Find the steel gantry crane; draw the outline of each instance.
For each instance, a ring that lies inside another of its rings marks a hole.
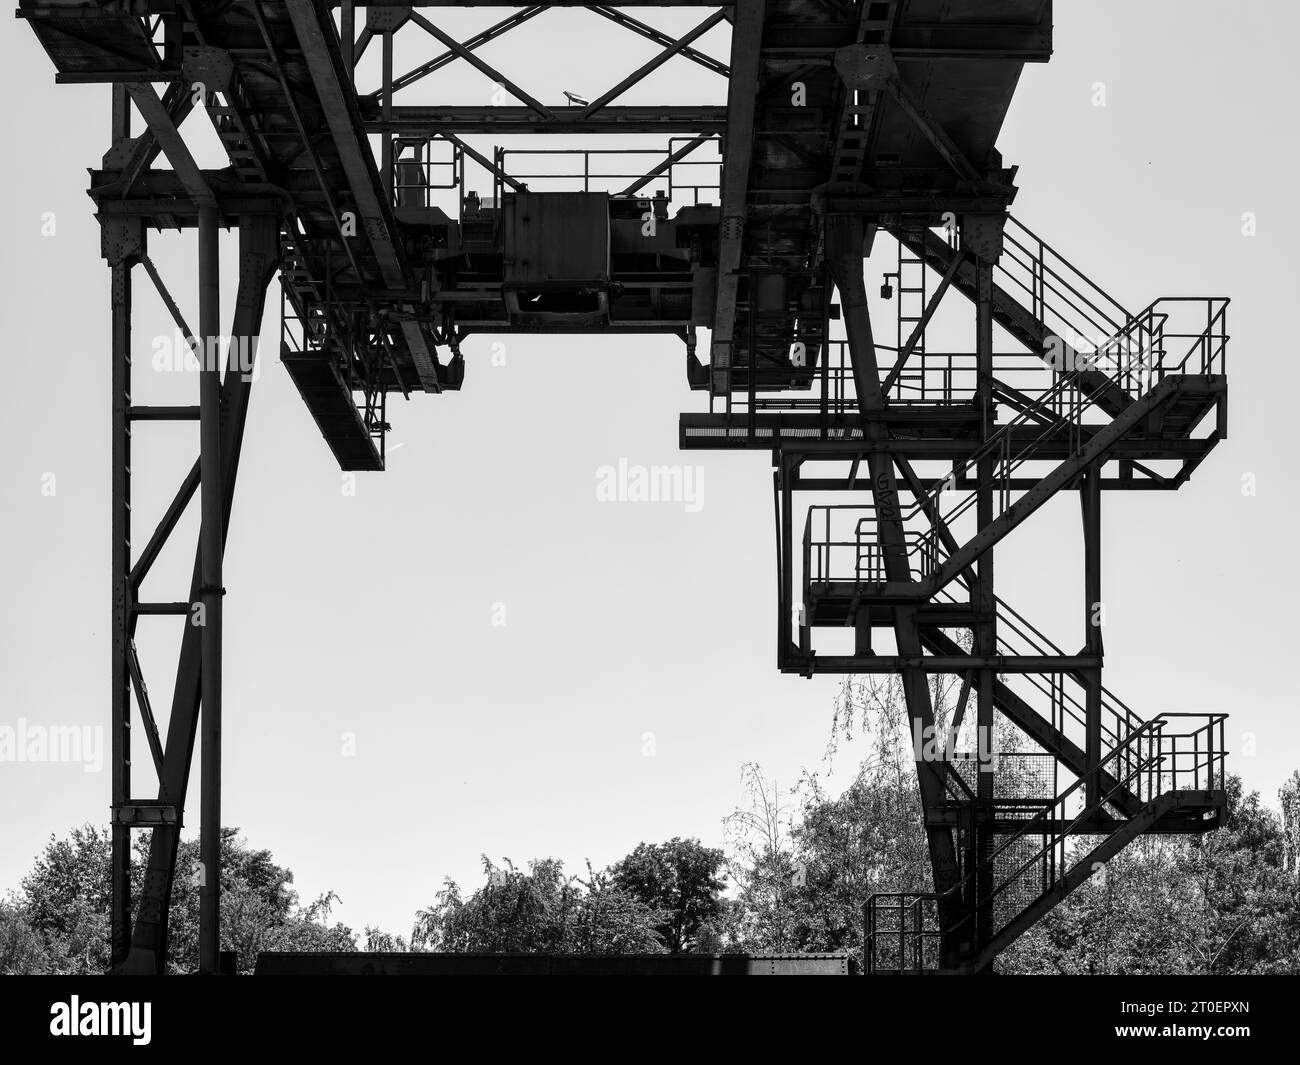
[[[701,8],[696,27],[676,37],[629,13],[627,4],[540,3],[518,8],[464,41],[439,26],[439,8],[486,6],[469,0],[20,0],[20,10],[64,81],[112,86],[110,144],[90,182],[112,289],[112,959],[117,972],[160,972],[192,755],[200,733],[201,970],[219,971],[222,566],[265,295],[278,271],[282,296],[281,360],[341,470],[383,470],[389,395],[458,391],[467,373],[461,344],[476,333],[670,334],[684,343],[687,379],[709,410],[680,415],[681,447],[763,449],[771,454],[777,515],[777,663],[784,672],[897,674],[915,734],[982,744],[1001,720],[1021,749],[1000,753],[996,770],[941,743],[918,749],[917,772],[934,879],[932,892],[875,896],[865,902],[867,970],[977,971],[1139,833],[1209,831],[1225,812],[1223,714],[1137,716],[1102,685],[1100,528],[1104,490],[1177,490],[1226,432],[1226,298],[1161,298],[1130,312],[1009,214],[1017,176],[995,145],[1024,64],[1047,62],[1052,51],[1052,0],[663,0],[638,6]],[[484,59],[479,49],[560,7],[584,8],[612,29],[656,42],[660,51],[602,94],[544,102]],[[1061,491],[1078,493],[1082,521],[1083,647],[1065,652],[995,594],[994,561],[1001,540]],[[132,290],[142,271],[200,357],[197,403],[166,408],[132,403]],[[200,454],[143,549],[134,552],[130,510],[134,426],[156,420],[198,420]],[[134,649],[139,617],[174,614],[185,624],[170,711],[160,722]],[[172,602],[142,600],[141,583],[196,493],[202,518],[190,589]],[[619,98],[667,62],[692,63],[725,80],[725,103],[633,107]],[[148,254],[151,229],[195,230],[200,297],[193,330]],[[490,106],[448,105],[419,96],[427,75],[454,64],[475,68],[500,90]],[[228,342],[222,342],[217,232],[238,228],[239,273]],[[943,351],[938,311],[965,300],[975,328]],[[189,132],[211,124],[229,165],[200,168]],[[151,831],[140,897],[131,898],[130,835]],[[961,695],[951,714],[931,703],[930,676],[960,675]],[[158,786],[132,779],[133,727],[143,730]],[[421,40],[427,59],[403,72],[394,61],[396,38]],[[568,137],[582,173],[536,168]],[[591,148],[593,134],[655,139],[655,148]],[[897,256],[874,307],[865,276],[892,251]],[[482,146],[482,136],[547,138],[541,150]],[[703,45],[714,30],[731,34],[725,62]],[[379,51],[379,81],[363,85],[360,61]],[[894,298],[893,345],[880,327],[885,298]]]

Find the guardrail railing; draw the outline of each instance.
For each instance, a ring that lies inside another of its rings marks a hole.
[[[875,893],[864,904],[866,971],[935,969],[943,938],[972,933],[978,912],[993,908],[1027,876],[1033,879],[1035,899],[1058,885],[1072,866],[1068,852],[1068,840],[1085,828],[1123,788],[1147,803],[1173,791],[1217,792],[1225,789],[1224,713],[1197,714],[1168,713],[1147,721],[1094,767],[1112,776],[1114,784],[1089,796],[1077,814],[1072,812],[1073,798],[1087,787],[1088,777],[1083,776],[1013,832],[1001,838],[980,867],[969,872],[947,892]],[[940,925],[941,901],[964,899],[962,916],[946,928]],[[979,876],[991,866],[996,870],[1001,859],[1008,868],[986,894],[978,893]],[[1002,915],[994,934],[1026,908],[1021,906]],[[1031,842],[1036,835],[1045,841],[1039,846]],[[1176,726],[1184,724],[1190,727],[1178,732]]]

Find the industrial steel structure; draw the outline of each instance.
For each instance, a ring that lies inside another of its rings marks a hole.
[[[777,666],[788,673],[897,673],[916,736],[942,736],[917,759],[934,890],[865,899],[866,970],[976,972],[1139,833],[1212,830],[1225,812],[1223,714],[1139,717],[1102,685],[1101,518],[1104,492],[1179,489],[1226,432],[1226,298],[1158,298],[1131,312],[1008,213],[1017,186],[995,143],[1024,64],[1047,62],[1052,50],[1051,0],[664,0],[639,6],[701,8],[697,28],[674,37],[615,4],[540,3],[518,8],[465,41],[438,26],[439,8],[476,6],[473,0],[20,0],[20,11],[65,82],[111,85],[113,129],[90,185],[111,280],[113,583],[112,721],[113,965],[120,972],[161,972],[179,836],[196,737],[201,733],[201,968],[218,971],[223,556],[252,377],[231,345],[222,374],[217,229],[238,227],[240,261],[229,337],[254,338],[277,270],[283,299],[281,361],[342,470],[383,470],[389,397],[458,390],[466,376],[463,340],[482,333],[661,333],[683,344],[688,382],[709,410],[680,415],[681,447],[762,449],[772,457],[777,530]],[[559,7],[586,7],[610,29],[655,41],[662,51],[596,98],[543,101],[480,57],[480,48]],[[1063,650],[995,594],[998,544],[1059,492],[1077,493],[1082,527],[1080,649]],[[203,357],[195,405],[155,408],[132,403],[132,290],[144,274]],[[198,420],[202,446],[159,525],[142,542],[129,512],[136,426],[160,418]],[[160,724],[134,649],[138,618],[173,613],[185,626],[169,716]],[[625,106],[621,96],[666,62],[694,63],[725,81],[725,105]],[[197,492],[202,520],[190,589],[171,602],[142,601],[140,584]],[[196,230],[201,301],[193,330],[148,255],[153,229]],[[501,99],[483,107],[409,103],[414,84],[454,63],[495,81]],[[210,122],[229,158],[220,170],[199,167],[186,134]],[[131,898],[130,833],[153,833],[142,893]],[[997,725],[1017,742],[993,767],[961,754],[992,736]],[[956,706],[937,719],[929,678],[941,672],[962,678]],[[967,340],[944,344],[937,323],[950,304],[969,308]],[[422,34],[429,59],[409,71],[395,67],[394,40]],[[483,147],[476,136],[523,134],[549,139],[536,151]],[[141,728],[153,759],[142,780],[130,759],[132,729]],[[653,140],[653,148],[592,148],[593,133]],[[729,29],[730,56],[709,55],[700,38]],[[378,84],[359,84],[359,61],[379,50]],[[871,269],[883,274],[879,301],[867,291]]]

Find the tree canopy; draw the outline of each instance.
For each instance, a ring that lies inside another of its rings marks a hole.
[[[524,866],[482,858],[483,884],[468,891],[449,879],[415,918],[410,939],[367,926],[362,937],[329,917],[337,898],[331,891],[304,905],[293,888],[293,875],[266,850],[253,849],[233,827],[223,830],[222,947],[236,950],[241,971],[251,971],[259,951],[349,950],[606,954],[706,952],[862,952],[862,904],[873,891],[927,891],[930,874],[911,742],[896,678],[845,683],[837,704],[828,758],[842,757],[852,743],[860,759],[850,785],[834,791],[814,772],[784,790],[752,764],[741,770],[741,803],[723,822],[725,848],[715,849],[687,837],[640,844],[607,868],[569,874],[558,858],[536,858]],[[1300,770],[1281,789],[1277,811],[1231,776],[1226,825],[1204,836],[1145,836],[1126,848],[996,960],[1005,973],[1300,973]],[[0,973],[101,973],[108,965],[110,834],[88,824],[48,843],[19,888],[0,904]],[[197,841],[181,843],[171,914],[169,972],[195,969],[198,920]],[[931,697],[941,729],[952,711],[952,679],[935,677]],[[141,836],[134,865],[137,891],[147,855]],[[1024,737],[1003,734],[997,747],[1012,750]]]
[[[668,953],[683,953],[697,949],[705,938],[711,947],[717,943],[717,926],[724,912],[722,893],[726,885],[721,873],[726,858],[722,851],[704,847],[697,839],[674,838],[663,844],[641,844],[609,870],[612,885],[663,916],[654,927]]]
[[[52,838],[10,900],[0,904],[0,971],[72,974],[105,972],[109,963],[111,833],[107,829],[85,824],[62,839]],[[222,949],[235,950],[241,971],[251,972],[258,951],[356,950],[355,936],[345,925],[326,923],[336,897],[330,892],[303,906],[292,886],[293,873],[273,861],[270,851],[250,849],[236,828],[226,827],[222,837]],[[169,922],[168,972],[192,972],[198,965],[198,842],[188,839],[180,844]],[[148,856],[146,838],[137,837],[133,867],[133,898],[137,898]]]
[[[483,863],[486,884],[466,897],[455,882],[448,880],[430,908],[418,912],[412,942],[413,947],[450,952],[566,953],[589,954],[654,953],[663,949],[654,929],[665,916],[634,895],[613,884],[608,874],[587,869],[587,879],[565,875],[561,861],[549,858],[532,861],[525,872],[507,861],[499,867],[485,857]]]

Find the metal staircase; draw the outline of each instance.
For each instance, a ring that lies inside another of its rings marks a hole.
[[[1046,359],[1051,356],[1055,340],[1076,347],[1104,347],[1109,339],[1125,335],[1135,317],[1074,265],[1013,216],[1007,215],[1003,235],[1002,254],[996,264],[991,313],[1000,326],[1033,352]],[[899,228],[890,232],[903,247],[944,277],[951,273],[951,286],[973,300],[976,296],[976,272],[974,262],[949,238],[929,229],[917,231]],[[1125,397],[1114,391],[1102,377],[1086,371],[1080,377],[1080,385],[1100,393],[1097,402],[1114,414],[1126,405]]]
[[[1200,833],[1218,826],[1223,810],[1223,715],[1165,715],[1146,722],[1101,684],[1101,631],[1090,628],[1078,653],[1062,648],[991,590],[989,559],[1005,538],[1060,492],[1078,492],[1084,513],[1088,603],[1100,602],[1100,503],[1102,490],[1169,490],[1179,488],[1226,432],[1226,298],[1161,297],[1135,313],[1125,308],[1028,228],[1007,215],[996,256],[990,252],[987,220],[953,228],[897,227],[898,259],[880,294],[894,305],[893,345],[863,339],[829,340],[804,394],[751,392],[735,398],[726,415],[683,417],[683,445],[774,449],[783,610],[778,644],[780,667],[787,672],[900,673],[914,730],[935,720],[918,678],[942,671],[964,678],[955,720],[989,730],[998,714],[1015,729],[1018,747],[987,780],[972,760],[940,755],[938,765],[917,764],[937,885],[931,893],[874,895],[866,907],[867,967],[870,972],[976,972],[1130,841],[1143,833]],[[953,289],[984,310],[982,352],[940,351],[933,319],[938,302]],[[802,543],[796,538],[795,495],[804,491],[847,495],[852,502],[811,502],[802,518]],[[817,645],[848,628],[854,635],[852,653],[826,653]],[[865,354],[882,398],[862,402]],[[997,326],[1023,351],[995,351],[991,336]],[[836,284],[844,304],[863,299],[843,273]],[[881,631],[892,632],[897,654],[876,649]]]
[[[1157,420],[1174,437],[1184,436],[1205,415],[1207,399],[1221,390],[1225,368],[1227,299],[1159,299],[1096,349],[1076,355],[1076,365],[1057,374],[1051,387],[1036,397],[1003,386],[999,394],[1015,391],[1021,409],[947,476],[902,511],[914,588],[889,591],[928,600],[1086,469],[1105,459],[1112,447],[1126,437],[1148,431]],[[852,590],[838,589],[857,598],[870,593],[869,584],[886,585],[874,506],[863,506],[853,534],[859,550],[850,579]],[[992,456],[997,486],[994,520],[959,544],[949,532],[975,510],[979,491],[972,485],[978,465]],[[830,570],[820,570],[809,591],[811,599],[835,595],[840,580]],[[1056,464],[1042,476],[1026,477],[1030,464],[1047,460]],[[1179,331],[1170,324],[1185,320],[1191,308],[1193,332]],[[1017,486],[1027,489],[1013,504],[1010,494]],[[846,545],[824,540],[820,548]],[[970,485],[966,492],[950,490]]]
[[[853,614],[877,592],[888,599],[975,605],[972,566],[1054,494],[1099,473],[1115,446],[1136,436],[1184,440],[1205,417],[1226,379],[1226,299],[1159,299],[1134,316],[1022,226],[1009,219],[1004,259],[991,295],[992,318],[1053,368],[1053,384],[1036,395],[1003,383],[993,393],[1013,414],[946,476],[889,519],[903,526],[909,581],[901,588],[885,579],[888,544],[876,506],[839,508],[854,527],[852,586],[837,586],[831,541],[805,538],[805,619],[811,624],[836,600]],[[927,826],[950,825],[962,863],[958,882],[939,892],[873,895],[865,906],[866,969],[870,972],[978,972],[1134,838],[1147,832],[1203,832],[1219,826],[1225,808],[1223,714],[1163,715],[1145,723],[1100,685],[1100,670],[1093,675],[1094,707],[1087,706],[1088,673],[1065,668],[1071,657],[997,597],[993,597],[998,653],[1010,660],[1038,658],[1063,664],[1056,670],[1026,669],[992,677],[992,704],[1074,781],[1045,803],[1025,787],[948,788],[949,802],[926,805]],[[970,296],[977,286],[962,268],[961,250],[929,231],[898,238]],[[933,654],[960,659],[964,649],[941,626],[919,624],[922,644]],[[994,496],[982,515],[979,511],[981,470]],[[1107,330],[1093,347],[1078,342],[1099,326]],[[1095,737],[1089,753],[1089,720]]]
[[[1091,796],[1082,777],[1040,808],[999,800],[971,806],[978,820],[989,824],[1001,838],[988,856],[945,893],[961,915],[945,926],[940,919],[944,897],[934,892],[873,894],[865,905],[865,954],[868,973],[975,973],[987,968],[996,956],[1139,835],[1159,829],[1166,818],[1196,816],[1199,832],[1218,827],[1225,812],[1223,728],[1226,714],[1165,714],[1139,725],[1114,747],[1098,766],[1108,780]],[[1138,804],[1128,816],[1114,817],[1114,807],[1122,801]],[[958,836],[970,837],[969,827],[961,827]]]

